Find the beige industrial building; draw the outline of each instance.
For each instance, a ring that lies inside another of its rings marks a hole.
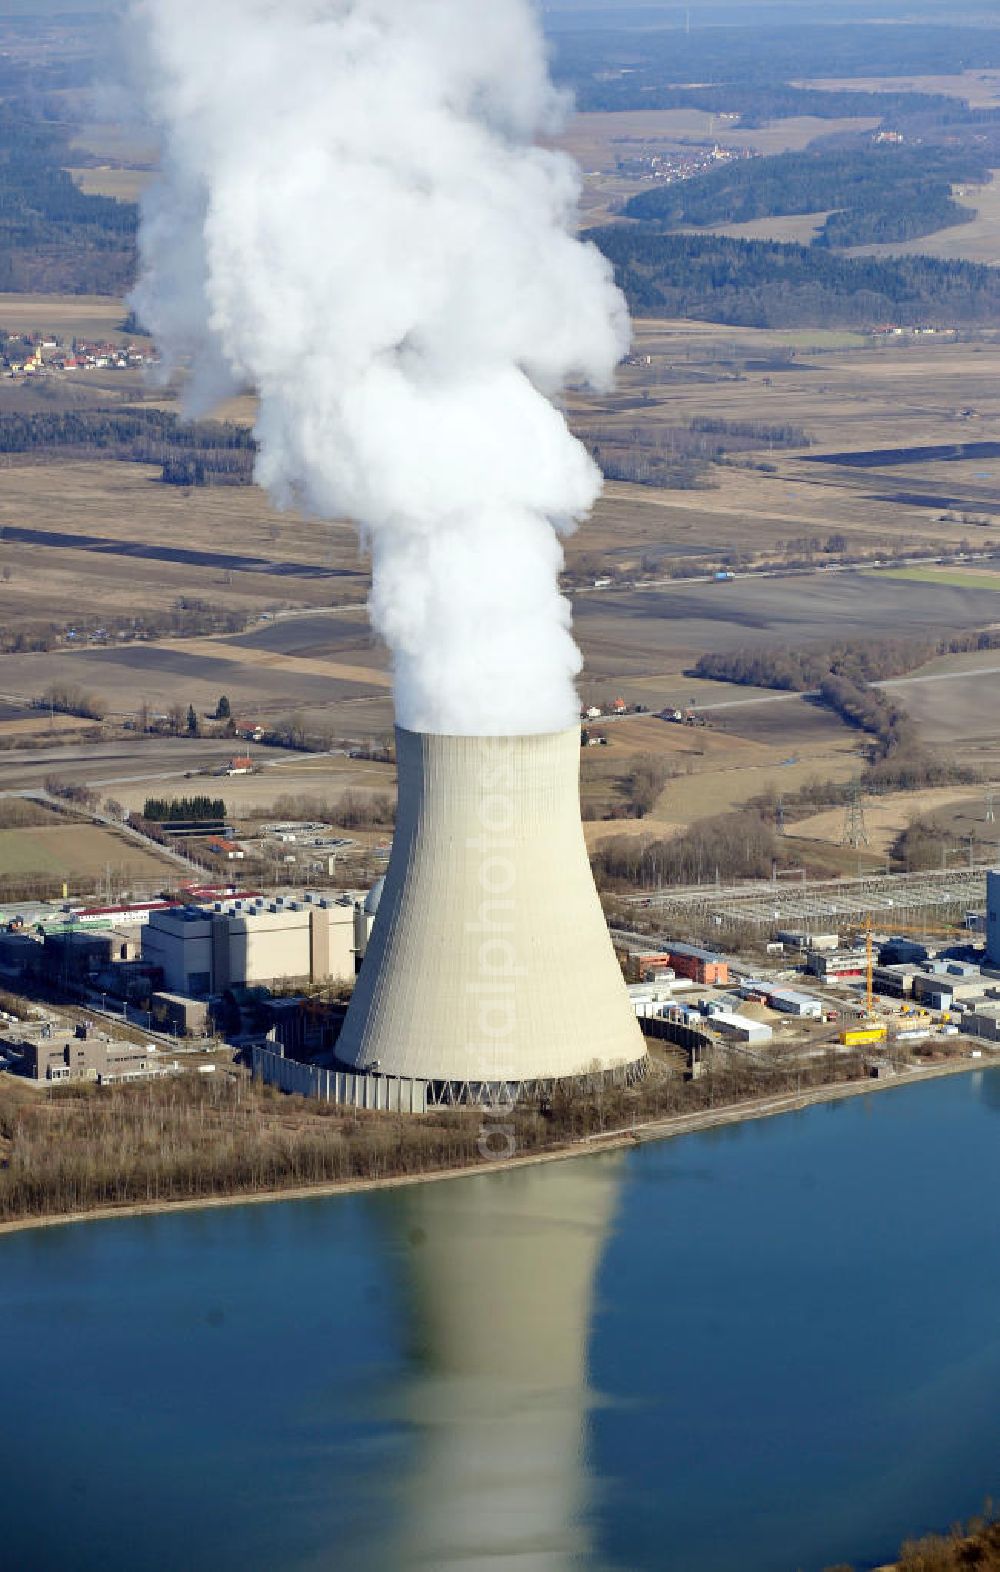
[[[203,1037],[209,1034],[211,1022],[210,1007],[207,1001],[162,991],[153,993],[150,999],[150,1015],[158,1030],[183,1037]]]
[[[180,906],[153,913],[142,934],[142,960],[162,970],[164,990],[175,994],[201,996],[220,993],[230,988],[286,982],[313,983],[355,976],[355,904],[307,896],[299,900],[232,899],[209,906]]]
[[[987,873],[987,917],[986,922],[987,944],[987,959],[991,966],[1000,967],[1000,869]]]
[[[511,738],[419,734],[398,728],[399,812],[391,857],[358,983],[336,1051],[339,1062],[350,1069],[429,1082],[433,1100],[479,1100],[536,1083],[600,1073],[630,1078],[645,1068],[645,1043],[628,995],[591,874],[579,813],[579,729]]]
[[[18,1057],[17,1068],[19,1073],[34,1081],[53,1083],[84,1081],[107,1085],[138,1080],[164,1074],[165,1069],[150,1048],[113,1039],[104,1034],[81,1028],[76,1035],[44,1036],[40,1034],[20,1040],[12,1038],[10,1046]]]
[[[993,1041],[1000,1041],[1000,1004],[993,1002],[983,1002],[963,1016],[962,1027],[965,1032]]]

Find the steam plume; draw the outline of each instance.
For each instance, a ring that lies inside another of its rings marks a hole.
[[[143,95],[163,143],[163,176],[144,201],[137,308],[171,365],[192,366],[188,412],[203,413],[227,393],[251,385],[260,396],[258,478],[280,505],[297,505],[321,518],[351,517],[370,545],[373,561],[372,619],[395,656],[397,717],[410,729],[474,734],[538,732],[572,724],[579,657],[559,584],[560,539],[595,503],[601,477],[550,400],[572,376],[605,385],[628,342],[625,307],[601,255],[572,236],[579,182],[571,162],[533,142],[557,126],[565,106],[549,80],[541,35],[529,0],[132,0],[146,56]]]

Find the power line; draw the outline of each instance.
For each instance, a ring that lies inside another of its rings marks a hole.
[[[865,819],[862,790],[860,779],[851,783],[850,794],[846,808],[842,844],[856,849],[867,848],[870,844]]]

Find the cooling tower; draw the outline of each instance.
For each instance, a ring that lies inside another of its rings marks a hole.
[[[580,730],[509,738],[432,735],[396,729],[399,805],[393,849],[368,948],[336,1052],[339,1061],[354,1068],[448,1084],[448,1096],[482,1096],[485,1089],[612,1071],[627,1078],[644,1067],[645,1049],[598,900],[583,837],[579,805]]]

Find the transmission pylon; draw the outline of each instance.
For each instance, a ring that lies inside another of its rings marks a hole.
[[[857,780],[851,784],[850,793],[846,808],[842,844],[856,849],[869,847],[870,843],[866,826],[861,781]]]
[[[991,790],[986,793],[986,805],[985,822],[991,824],[995,822],[995,792]]]

